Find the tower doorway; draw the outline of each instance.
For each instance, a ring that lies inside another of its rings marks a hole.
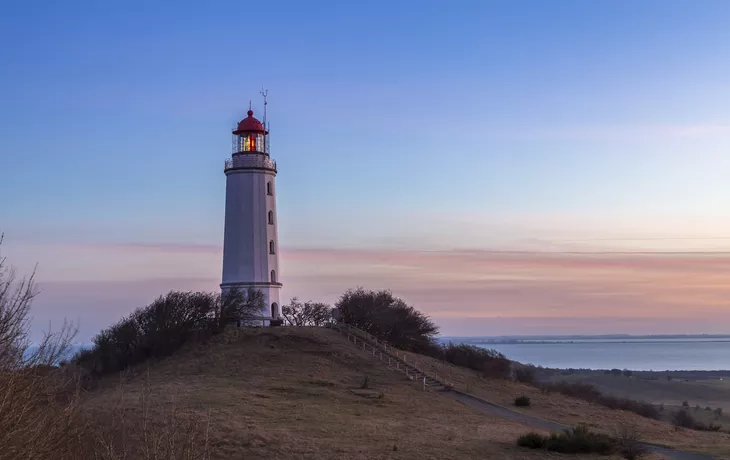
[[[271,318],[274,319],[278,319],[278,306],[276,302],[275,302],[271,304]]]

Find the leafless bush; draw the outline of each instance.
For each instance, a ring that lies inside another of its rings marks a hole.
[[[646,454],[647,450],[640,440],[638,427],[634,424],[624,424],[617,429],[614,436],[616,440],[617,449],[626,460],[635,460]]]
[[[672,422],[676,428],[687,428],[700,431],[719,431],[722,427],[711,422],[708,424],[698,421],[690,414],[687,408],[683,408],[673,414],[672,418]]]
[[[332,316],[332,306],[322,303],[309,301],[302,303],[295,297],[293,297],[288,305],[283,306],[282,310],[282,314],[286,319],[288,323],[294,326],[320,326],[325,324]]]
[[[148,359],[168,356],[190,340],[204,338],[222,331],[225,326],[232,323],[240,323],[261,314],[264,298],[261,291],[250,289],[245,293],[234,289],[224,295],[204,292],[184,292],[172,291],[158,298],[148,306],[135,310],[131,315],[96,335],[91,349],[79,351],[73,361],[97,376],[118,372]]]
[[[84,459],[107,460],[205,460],[209,458],[209,445],[206,425],[199,414],[179,411],[174,404],[162,404],[146,390],[137,403],[138,411],[117,403],[110,411],[91,411],[80,406],[81,390],[90,376],[83,368],[70,364],[59,367],[59,362],[66,357],[77,329],[67,322],[57,332],[47,331],[39,343],[31,344],[29,315],[32,301],[37,294],[33,276],[18,279],[14,270],[7,265],[5,258],[0,257],[0,447],[2,460],[73,460]],[[195,315],[180,314],[177,303],[162,304],[156,311],[159,317],[141,315],[136,318],[141,331],[155,330],[162,322],[172,330],[180,331],[180,324],[160,320],[164,318],[191,320]],[[120,324],[115,330],[116,336],[107,338],[109,343],[130,350],[139,345],[141,335],[127,324]],[[237,313],[246,309],[235,297],[226,304],[220,301],[210,316],[217,325],[231,312]],[[203,296],[193,297],[190,303],[194,310],[205,304]],[[171,345],[160,338],[163,342],[157,346]]]
[[[22,459],[27,460],[55,458],[61,459],[74,458],[73,450],[81,430],[78,420],[78,383],[58,370],[57,363],[66,355],[76,331],[72,324],[67,323],[57,332],[47,331],[39,343],[31,346],[29,317],[32,301],[38,292],[34,282],[34,274],[27,278],[18,279],[13,268],[8,266],[5,258],[0,256],[0,443],[3,459]],[[0,234],[0,245],[3,238]]]

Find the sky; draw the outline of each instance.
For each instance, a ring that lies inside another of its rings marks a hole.
[[[730,3],[721,0],[559,1],[456,1],[449,3],[426,1],[193,2],[99,1],[50,2],[29,0],[4,2],[0,8],[0,203],[0,230],[6,234],[1,253],[23,274],[36,269],[41,292],[33,307],[35,331],[68,319],[79,322],[81,341],[170,289],[217,290],[221,273],[225,179],[222,162],[230,155],[231,129],[251,105],[260,117],[262,85],[268,89],[272,156],[278,163],[277,190],[282,296],[333,302],[348,288],[389,289],[434,319],[445,335],[646,333],[730,333],[730,60]]]

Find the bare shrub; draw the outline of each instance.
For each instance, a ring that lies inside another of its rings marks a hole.
[[[249,289],[246,293],[233,289],[224,295],[204,292],[182,292],[172,291],[158,298],[148,306],[135,310],[131,315],[97,334],[93,339],[92,349],[83,350],[76,354],[73,361],[98,376],[120,371],[151,358],[156,358],[168,356],[189,341],[208,337],[221,331],[228,324],[245,322],[261,314],[264,297],[260,290]]]
[[[517,444],[522,447],[526,447],[532,449],[545,449],[549,451],[571,454],[576,454],[580,453],[585,454],[595,453],[606,455],[613,453],[616,448],[616,440],[606,435],[590,431],[586,426],[578,426],[571,430],[567,429],[558,433],[553,433],[548,436],[544,436],[538,433],[532,432],[518,438]]]
[[[684,408],[674,413],[672,421],[676,428],[686,428],[701,431],[719,431],[722,427],[713,423],[706,424],[695,419],[689,412],[687,408]]]
[[[73,450],[82,430],[78,417],[78,405],[79,395],[77,382],[60,372],[57,367],[59,360],[66,356],[76,331],[72,324],[67,323],[57,332],[47,331],[40,342],[31,346],[29,316],[32,302],[38,292],[35,286],[33,274],[27,278],[18,279],[15,270],[8,266],[5,258],[0,256],[0,443],[3,459],[41,460],[50,458],[59,459],[77,458]],[[0,234],[0,246],[3,239]]]
[[[647,453],[646,447],[641,443],[640,439],[638,426],[634,424],[624,424],[617,429],[615,435],[617,451],[627,460],[636,460]]]
[[[289,305],[282,306],[282,314],[290,325],[297,326],[323,326],[332,316],[332,308],[329,304],[309,301],[303,303],[298,300],[299,299],[295,297],[291,299]]]
[[[542,449],[546,448],[547,444],[547,437],[539,433],[535,432],[530,432],[523,435],[518,438],[517,443],[518,446],[533,449]]]

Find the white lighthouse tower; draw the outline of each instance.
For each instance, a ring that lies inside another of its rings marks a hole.
[[[267,308],[262,313],[262,318],[277,319],[281,317],[279,294],[282,285],[279,281],[279,251],[278,242],[275,180],[277,172],[276,164],[269,156],[269,133],[264,125],[253,116],[253,111],[249,109],[246,118],[240,121],[233,133],[232,157],[225,161],[226,195],[223,262],[221,289],[223,293],[235,287],[244,292],[249,288],[260,290],[265,294]]]

